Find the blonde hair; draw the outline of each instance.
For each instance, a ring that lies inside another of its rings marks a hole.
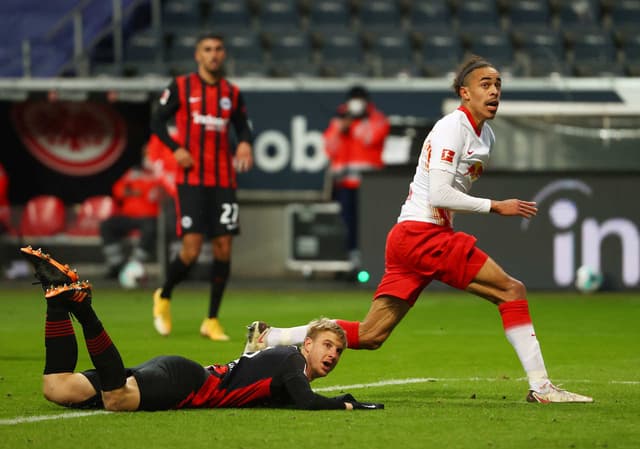
[[[308,325],[308,327],[306,336],[313,340],[321,333],[327,331],[334,333],[340,340],[343,344],[346,349],[347,345],[347,340],[345,332],[342,327],[341,327],[334,321],[324,317],[322,317],[311,321]]]

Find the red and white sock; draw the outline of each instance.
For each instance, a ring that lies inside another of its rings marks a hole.
[[[359,338],[359,331],[360,321],[347,321],[339,319],[335,321],[345,332],[347,339],[347,347],[350,349],[360,349]]]
[[[534,330],[529,311],[527,299],[509,301],[498,305],[507,339],[512,344],[528,378],[530,389],[537,390],[548,381],[548,377],[541,351],[541,349]]]

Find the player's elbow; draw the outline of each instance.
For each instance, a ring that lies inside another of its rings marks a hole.
[[[380,348],[386,340],[387,335],[375,335],[368,337],[360,338],[359,345],[359,349],[375,350]]]

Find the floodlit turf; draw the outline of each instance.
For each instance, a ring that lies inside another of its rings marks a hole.
[[[22,283],[20,289],[5,284],[0,292],[0,448],[197,448],[202,447],[283,449],[307,447],[355,448],[536,448],[637,448],[640,444],[640,299],[637,294],[603,294],[585,296],[563,293],[530,294],[530,308],[548,368],[554,381],[568,389],[594,396],[595,404],[529,404],[524,401],[527,385],[513,350],[505,339],[495,306],[463,293],[426,293],[381,349],[374,351],[347,351],[332,376],[315,381],[313,387],[330,396],[347,390],[360,399],[386,403],[384,411],[306,412],[291,410],[192,410],[73,416],[74,412],[46,402],[39,393],[44,353],[43,341],[44,301],[38,287]],[[245,325],[258,318],[283,326],[299,324],[320,316],[360,319],[369,306],[371,292],[363,290],[339,291],[260,291],[237,287],[229,290],[221,311],[222,321],[233,341],[222,343],[208,342],[197,335],[206,307],[207,289],[184,288],[176,290],[173,305],[174,333],[166,339],[155,334],[151,321],[151,290],[127,292],[111,289],[95,289],[94,306],[128,366],[160,354],[180,354],[204,363],[225,362],[237,357],[243,346]],[[84,345],[80,342],[79,369],[91,367]],[[47,418],[56,418],[32,422],[14,421]]]

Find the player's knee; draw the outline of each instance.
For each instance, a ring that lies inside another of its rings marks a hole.
[[[508,285],[508,287],[505,292],[505,296],[504,300],[509,301],[521,299],[525,299],[527,294],[526,288],[525,284],[521,281],[514,278],[510,278]]]
[[[180,254],[180,256],[182,260],[186,265],[190,265],[195,262],[198,258],[200,253],[200,248],[196,247],[191,247],[187,248],[183,248]]]

